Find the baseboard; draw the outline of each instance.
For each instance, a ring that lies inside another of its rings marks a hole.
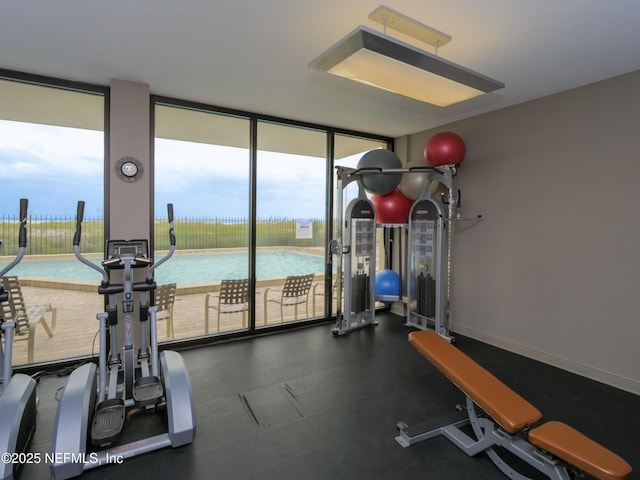
[[[398,315],[403,317],[406,316],[406,306],[404,302],[396,302],[392,304],[390,308],[390,312]]]
[[[634,379],[578,362],[570,358],[519,343],[512,340],[488,334],[468,327],[456,325],[453,330],[460,334],[526,357],[536,360],[591,379],[640,396],[640,380]]]

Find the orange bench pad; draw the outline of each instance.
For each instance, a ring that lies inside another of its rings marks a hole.
[[[461,351],[432,330],[410,332],[409,337],[410,343],[452,381],[459,388],[498,423],[503,429],[512,434],[529,427],[543,418],[540,411]]]
[[[530,431],[528,438],[533,445],[550,453],[564,460],[591,475],[601,480],[623,480],[631,478],[631,466],[624,460],[614,453],[584,435],[570,426],[558,421],[550,421]]]

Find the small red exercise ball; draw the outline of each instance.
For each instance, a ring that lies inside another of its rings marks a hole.
[[[452,132],[441,132],[431,137],[425,145],[424,154],[428,164],[432,166],[449,165],[459,164],[463,161],[465,153],[465,146],[464,142],[460,136]]]
[[[376,211],[376,220],[378,224],[402,224],[407,223],[410,210],[413,202],[404,195],[398,188],[393,191],[384,195],[373,195],[371,199]]]

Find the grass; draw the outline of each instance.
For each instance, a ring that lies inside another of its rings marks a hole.
[[[245,219],[198,218],[200,219],[175,219],[174,226],[176,241],[176,248],[182,250],[193,249],[228,248],[247,247],[249,242],[249,224]],[[75,220],[55,217],[30,218],[27,224],[28,239],[26,253],[30,255],[51,254],[66,254],[73,253],[73,240],[75,229]],[[256,240],[258,246],[322,247],[325,243],[325,221],[313,220],[313,239],[296,239],[296,221],[292,219],[269,219],[256,221]],[[104,220],[98,219],[84,219],[82,226],[81,250],[86,253],[98,253],[104,251]],[[16,219],[0,219],[0,239],[3,243],[0,254],[9,256],[17,254],[19,225]],[[155,249],[164,250],[169,248],[168,224],[166,219],[155,220]]]

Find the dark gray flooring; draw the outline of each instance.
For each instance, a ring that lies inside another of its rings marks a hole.
[[[471,459],[444,438],[436,438],[403,450],[394,440],[398,420],[413,423],[449,412],[464,399],[458,390],[407,343],[407,331],[402,319],[391,314],[379,316],[379,326],[336,338],[330,334],[331,324],[182,352],[191,375],[196,403],[198,426],[196,442],[183,448],[162,450],[126,460],[123,465],[114,465],[86,472],[81,479],[261,479],[350,479],[506,479],[483,454]],[[545,418],[565,421],[624,457],[636,471],[640,471],[640,397],[460,336],[458,346],[544,412]],[[35,452],[48,452],[56,404],[55,393],[67,378],[43,377],[37,389],[40,400],[37,431],[31,449]],[[50,478],[47,465],[27,465],[21,478],[36,480]]]

